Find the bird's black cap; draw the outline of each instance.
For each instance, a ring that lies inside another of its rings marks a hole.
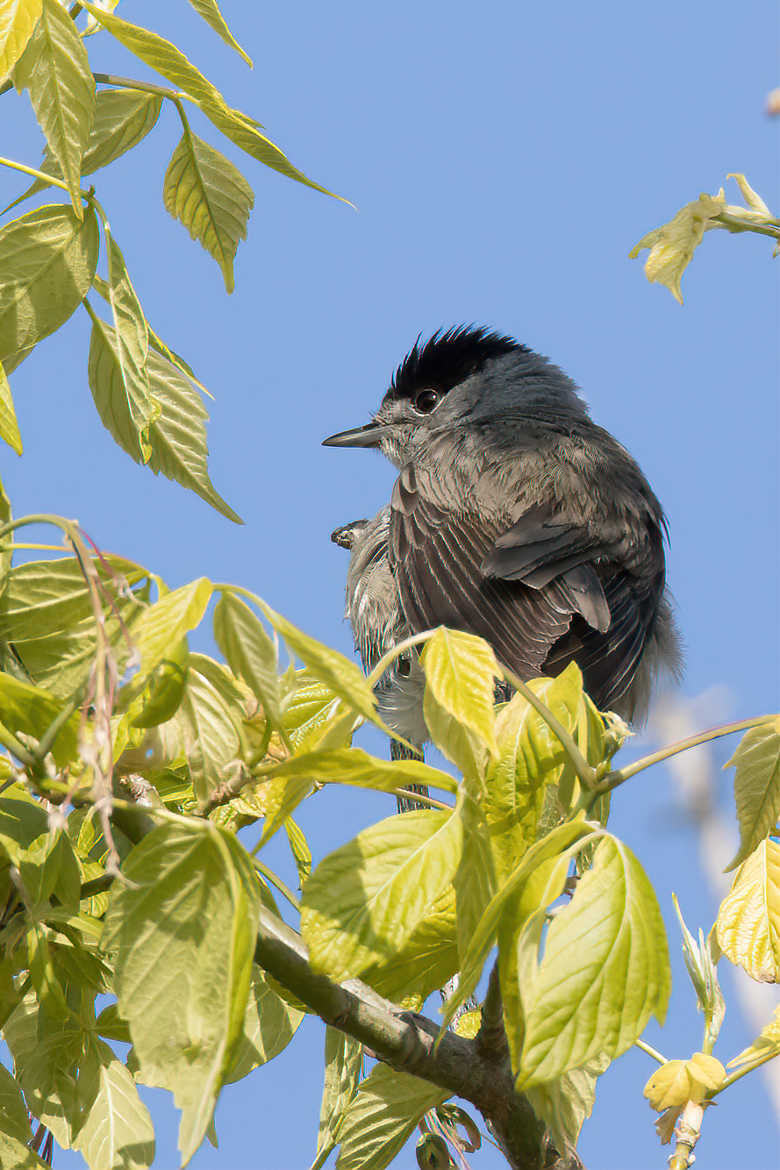
[[[515,352],[527,352],[527,348],[512,338],[474,325],[463,325],[444,331],[439,330],[421,345],[419,336],[414,346],[396,370],[386,397],[390,399],[412,398],[421,387],[431,387],[444,394],[481,368],[490,360]]]

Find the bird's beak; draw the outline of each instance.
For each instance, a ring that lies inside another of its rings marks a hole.
[[[388,427],[379,423],[372,422],[363,426],[337,433],[323,440],[322,445],[336,447],[354,447],[373,448],[378,446],[383,433]]]

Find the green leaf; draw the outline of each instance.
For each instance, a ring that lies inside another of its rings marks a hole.
[[[0,1065],[0,1132],[24,1143],[32,1137],[29,1117],[27,1111],[18,1082],[4,1066]],[[5,1165],[1,1160],[0,1164]]]
[[[562,745],[549,726],[521,694],[517,694],[497,713],[495,724],[498,754],[488,767],[483,805],[485,817],[491,833],[491,844],[496,867],[501,881],[514,870],[518,860],[536,838],[544,801],[545,786],[559,783],[568,759]],[[530,681],[529,686],[568,731],[575,732],[582,699],[581,677],[568,669],[555,679],[538,678]]]
[[[190,381],[174,364],[155,352],[149,352],[148,362],[151,395],[161,411],[150,427],[151,455],[148,465],[155,474],[160,473],[194,492],[224,516],[236,523],[244,523],[215,489],[209,477],[207,463],[208,451],[205,426],[208,416],[199,394]]]
[[[9,382],[2,364],[0,364],[0,438],[4,441],[20,456],[23,452],[23,448]]]
[[[230,778],[229,769],[240,756],[240,743],[234,722],[235,717],[229,705],[211,682],[198,672],[191,668],[180,710],[184,728],[185,745],[194,793],[198,801],[204,801],[225,781]]]
[[[742,864],[735,875],[731,890],[721,904],[716,921],[717,940],[723,952],[731,962],[743,968],[750,977],[760,982],[780,982],[780,844],[771,839],[765,839]]]
[[[338,783],[394,793],[397,788],[415,784],[439,788],[451,793],[458,790],[457,781],[450,775],[421,762],[412,760],[387,761],[373,757],[360,748],[346,748],[332,751],[322,750],[295,756],[279,765],[272,774],[276,778],[302,777],[317,783]]]
[[[73,313],[91,286],[97,264],[99,241],[98,223],[94,211],[87,208],[82,221],[69,206],[58,204],[43,206],[12,222],[0,231],[0,254],[3,258],[0,292],[0,360],[31,346],[58,329]]]
[[[521,981],[520,992],[526,1021],[517,1087],[544,1083],[601,1055],[613,1058],[634,1044],[653,1013],[662,1021],[666,1009],[670,987],[668,949],[662,918],[652,886],[636,858],[621,841],[605,836],[595,852],[593,867],[581,876],[571,902],[554,917],[548,931],[543,959],[530,983]]]
[[[42,10],[42,0],[9,0],[0,7],[0,82],[4,81],[22,55],[40,18]]]
[[[360,974],[369,964],[388,959],[402,947],[433,904],[452,881],[460,853],[462,826],[458,815],[425,810],[392,817],[361,831],[356,838],[327,856],[312,873],[302,894],[301,931],[309,948],[311,965],[338,980]]]
[[[69,699],[85,681],[94,660],[96,641],[95,623],[89,591],[79,562],[72,556],[47,561],[29,562],[15,566],[9,577],[6,591],[0,600],[0,640],[13,644],[15,657],[22,662],[29,675],[58,699]],[[148,579],[147,570],[108,553],[92,561],[104,597],[105,631],[118,666],[122,668],[129,654],[125,633],[131,632],[142,609],[140,601],[131,593],[131,588]],[[114,614],[114,608],[121,618],[123,627]]]
[[[255,122],[246,115],[228,106],[219,90],[209,82],[175,45],[150,30],[132,24],[102,10],[85,0],[83,7],[123,45],[153,69],[190,95],[216,127],[238,146],[264,164],[293,179],[328,195],[333,194],[309,179],[291,163],[280,149],[259,131]]]
[[[540,872],[546,862],[560,858],[563,865],[564,876],[570,862],[570,853],[573,847],[594,828],[583,819],[578,819],[558,826],[524,854],[498,891],[494,893],[474,927],[466,948],[460,947],[460,973],[457,987],[444,1006],[443,1015],[445,1026],[457,1009],[476,989],[486,960],[497,939],[503,916],[530,876]],[[511,925],[516,934],[524,922],[519,908],[515,907]]]
[[[120,1013],[128,1022],[143,1083],[171,1089],[182,1114],[178,1143],[185,1163],[200,1145],[210,1121],[219,1090],[230,1069],[243,1029],[251,978],[259,897],[252,865],[238,841],[207,821],[196,826],[166,825],[154,829],[130,853],[122,868],[129,884],[115,887],[107,916],[103,946],[114,954],[116,991]]]
[[[361,973],[361,980],[372,987],[380,994],[397,1002],[404,997],[415,994],[425,998],[434,991],[443,987],[459,968],[454,889],[451,885],[437,899],[403,945],[389,958],[371,964]]]
[[[141,675],[148,675],[166,655],[171,646],[177,644],[191,630],[198,626],[204,615],[213,591],[212,583],[206,578],[199,578],[186,585],[166,593],[153,605],[149,607],[141,614],[134,630],[134,641],[141,658]]]
[[[148,454],[152,450],[148,445],[148,426],[156,414],[155,406],[151,399],[147,363],[149,344],[148,326],[139,300],[128,274],[122,253],[106,223],[104,222],[109,280],[108,291],[114,322],[113,342],[115,346],[121,380],[125,388],[127,401],[143,446],[146,439]]]
[[[0,1131],[0,1165],[6,1170],[50,1170],[49,1165],[40,1158],[28,1147],[13,1136],[7,1135]]]
[[[39,740],[63,710],[63,704],[43,689],[17,679],[0,671],[0,711],[2,715],[2,722],[10,731],[32,736]],[[58,731],[50,750],[58,767],[63,767],[75,759],[78,752],[79,715],[75,713],[69,717]]]
[[[103,424],[120,447],[138,463],[147,464],[151,456],[150,426],[161,408],[151,397],[148,376],[143,368],[134,368],[128,360],[127,347],[116,330],[92,313],[93,325],[89,349],[88,378],[96,408]]]
[[[157,123],[163,99],[158,95],[130,89],[99,90],[96,95],[95,117],[81,162],[82,177],[109,164],[140,142]],[[39,169],[46,174],[61,178],[62,173],[55,157],[47,145]],[[49,184],[37,178],[6,210],[42,190],[49,189]]]
[[[81,162],[95,114],[95,83],[90,69],[88,57],[74,22],[57,0],[43,0],[42,13],[36,29],[14,71],[14,83],[18,91],[28,89],[34,112],[69,189],[74,212],[80,220],[84,214],[80,192]]]
[[[753,1042],[729,1062],[727,1067],[732,1068],[759,1061],[763,1061],[770,1054],[780,1053],[780,1004],[775,1009],[772,1018]]]
[[[79,1076],[79,1095],[86,1115],[73,1144],[74,1148],[80,1151],[91,1170],[141,1170],[151,1165],[155,1151],[154,1128],[147,1109],[140,1099],[133,1077],[124,1064],[116,1058],[109,1046],[99,1039],[91,1039],[88,1049],[93,1058]]]
[[[666,224],[647,233],[629,253],[629,258],[636,258],[642,249],[650,249],[645,265],[645,273],[649,282],[657,282],[669,288],[679,303],[683,303],[680,284],[681,278],[705,232],[712,224],[713,219],[724,211],[726,204],[722,190],[716,197],[701,193],[699,199],[686,205]]]
[[[246,237],[246,228],[254,200],[252,188],[238,169],[222,154],[186,128],[175,149],[166,172],[163,191],[164,204],[168,212],[183,223],[193,239],[197,239],[214,258],[222,271],[227,293],[234,291],[233,263],[239,242]]]
[[[734,784],[736,805],[740,831],[740,844],[737,854],[727,868],[731,870],[743,862],[774,829],[780,817],[780,716],[773,720],[748,730],[734,754],[725,766],[734,766],[736,770]]]
[[[426,723],[436,744],[442,752],[465,772],[481,773],[485,748],[494,758],[498,752],[494,724],[494,695],[495,679],[500,672],[492,650],[485,641],[474,635],[440,627],[426,644],[421,656],[426,678],[424,698],[424,714]]]
[[[178,709],[184,696],[189,668],[189,656],[186,637],[172,644],[167,655],[158,662],[145,681],[142,691],[133,698],[133,710],[137,710],[131,720],[132,727],[145,728],[156,726],[171,719]]]
[[[325,1069],[316,1155],[310,1170],[320,1170],[330,1153],[336,1146],[344,1112],[355,1097],[363,1066],[363,1049],[359,1042],[333,1027],[327,1025],[325,1035]]]
[[[234,673],[245,681],[262,705],[265,716],[276,729],[282,725],[280,680],[278,674],[278,657],[275,639],[269,637],[259,620],[248,606],[229,590],[223,590],[214,611],[214,636],[221,651]]]
[[[563,1154],[575,1154],[580,1131],[585,1120],[592,1115],[598,1078],[606,1069],[610,1062],[606,1056],[599,1056],[580,1068],[571,1070],[555,1080],[526,1089],[526,1095],[536,1114],[548,1126],[553,1144]]]
[[[215,0],[190,0],[192,7],[221,38],[224,42],[236,51],[252,69],[253,62],[234,37],[226,23]]]
[[[349,705],[370,721],[382,725],[376,714],[376,699],[365,677],[354,662],[305,634],[264,602],[258,598],[257,603],[269,622],[283,638],[289,648],[308,668],[310,674],[328,687],[333,694],[341,698]]]
[[[294,671],[295,680],[293,687],[283,700],[283,716],[284,728],[295,752],[315,749],[334,722],[343,712],[343,705],[328,686],[311,677],[307,670]]]
[[[70,1146],[72,1139],[72,1128],[78,1119],[77,1074],[83,1047],[84,1032],[76,1016],[55,1020],[48,1016],[38,1004],[34,994],[28,994],[7,1020],[3,1030],[29,1108],[34,1117],[51,1129],[60,1144]]]
[[[252,979],[242,1033],[237,1046],[230,1069],[226,1077],[226,1083],[232,1083],[246,1076],[254,1069],[270,1061],[288,1046],[304,1017],[305,1013],[289,1005],[269,985],[261,969],[255,964],[252,971]]]
[[[485,911],[496,891],[496,875],[492,857],[488,827],[481,807],[474,795],[468,791],[468,781],[464,781],[464,787],[459,804],[463,840],[461,856],[454,880],[456,898],[458,951],[462,959],[467,954],[476,929]]]
[[[357,1094],[347,1108],[339,1131],[340,1151],[335,1170],[384,1170],[390,1163],[414,1131],[420,1119],[426,1112],[447,1100],[448,1092],[422,1079],[379,1065],[359,1085]]]
[[[12,538],[7,536],[0,546],[0,614],[2,610],[2,601],[8,580],[8,575],[11,569],[13,558]],[[0,528],[12,521],[12,511],[9,499],[0,480]],[[0,653],[0,661],[2,661],[1,652]]]

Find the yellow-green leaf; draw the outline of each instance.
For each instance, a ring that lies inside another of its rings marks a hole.
[[[0,722],[14,734],[21,732],[39,739],[62,712],[63,704],[43,689],[13,677],[0,671]],[[58,731],[51,747],[52,754],[57,764],[62,767],[76,759],[79,722],[79,714],[73,713]]]
[[[27,1142],[32,1136],[29,1117],[22,1096],[20,1087],[17,1081],[5,1067],[0,1064],[0,1131],[22,1142]],[[4,1164],[0,1158],[0,1166]]]
[[[557,913],[548,928],[543,958],[532,979],[519,982],[525,1024],[517,1087],[545,1082],[602,1054],[612,1059],[624,1051],[640,1036],[652,1014],[663,1020],[670,990],[670,974],[666,934],[654,890],[638,861],[622,842],[607,836],[597,846],[593,866],[581,876],[571,902]]]
[[[78,1083],[80,1099],[85,1103],[85,1114],[72,1147],[80,1151],[91,1170],[142,1170],[151,1165],[155,1151],[154,1129],[148,1110],[140,1098],[132,1075],[107,1044],[98,1039],[90,1039],[88,1050],[93,1058],[89,1063],[82,1062]]]
[[[266,165],[290,178],[329,195],[334,194],[308,178],[290,162],[282,151],[259,131],[257,123],[245,114],[228,106],[219,90],[209,82],[175,45],[150,30],[132,24],[84,0],[83,7],[123,45],[148,65],[192,97],[215,126],[240,148]]]
[[[310,1170],[319,1170],[337,1143],[339,1131],[344,1111],[353,1099],[356,1093],[363,1066],[363,1049],[359,1042],[334,1027],[327,1026],[325,1040],[325,1070],[316,1155]]]
[[[141,672],[145,676],[163,659],[171,646],[179,642],[184,635],[198,625],[202,619],[211,597],[213,586],[207,578],[200,578],[165,594],[158,601],[143,612],[135,628],[134,642],[141,657]]]
[[[171,215],[180,220],[190,233],[216,260],[223,274],[227,293],[234,290],[233,264],[239,241],[246,238],[246,225],[255,200],[252,189],[240,171],[222,154],[197,136],[187,127],[175,149],[166,172],[163,191],[164,205]]]
[[[417,760],[399,760],[389,761],[374,757],[357,747],[333,750],[322,750],[295,756],[279,765],[272,775],[277,778],[303,777],[317,783],[339,783],[389,792],[412,785],[425,785],[452,793],[457,791],[458,783],[452,776]]]
[[[98,258],[99,236],[97,218],[90,207],[81,221],[71,208],[61,204],[43,206],[12,222],[0,231],[0,251],[3,261],[0,277],[0,360],[30,347],[59,328],[75,311],[92,284]]]
[[[494,693],[495,679],[500,673],[492,649],[483,639],[471,634],[440,627],[426,644],[421,656],[426,678],[424,705],[425,720],[436,744],[444,753],[464,770],[479,771],[479,755],[486,750],[495,758],[497,752],[494,721]]]
[[[229,590],[223,590],[214,611],[214,634],[218,645],[234,673],[246,682],[262,705],[265,716],[276,729],[282,724],[281,695],[276,640],[267,634],[262,624],[246,603]]]
[[[718,944],[731,962],[742,967],[752,978],[760,982],[780,982],[780,844],[771,839],[765,839],[737,870],[731,890],[721,904],[716,921]]]
[[[583,1123],[592,1114],[598,1078],[610,1064],[608,1057],[601,1055],[580,1068],[571,1070],[555,1080],[527,1089],[527,1096],[537,1116],[547,1124],[554,1146],[562,1153],[576,1152],[576,1146]]]
[[[200,802],[205,801],[218,786],[229,777],[230,766],[239,758],[240,743],[234,722],[235,716],[231,707],[210,680],[191,667],[180,710],[188,763],[195,796]]]
[[[765,1060],[768,1056],[780,1054],[780,1004],[775,1010],[771,1019],[758,1036],[749,1046],[728,1062],[728,1067],[732,1068]]]
[[[151,456],[150,426],[160,408],[151,396],[148,375],[145,369],[131,361],[126,341],[132,334],[129,329],[124,339],[117,329],[108,325],[94,314],[89,351],[88,378],[94,401],[102,422],[117,443],[138,463],[147,464]]]
[[[682,297],[680,285],[681,278],[704,234],[714,218],[722,212],[726,205],[722,191],[717,197],[700,194],[699,199],[686,205],[666,224],[647,233],[635,246],[629,254],[630,258],[636,258],[642,249],[650,249],[645,265],[647,280],[667,286],[681,305]]]
[[[74,212],[80,219],[83,215],[82,201],[80,193],[81,162],[95,115],[95,83],[90,69],[88,57],[73,20],[57,0],[43,0],[42,13],[36,29],[14,71],[14,82],[18,90],[28,89],[34,112],[69,189]]]
[[[221,38],[224,42],[238,53],[252,69],[253,63],[251,59],[240,45],[231,32],[223,17],[216,0],[190,0],[192,7]]]
[[[335,1170],[384,1170],[410,1137],[424,1113],[445,1101],[449,1096],[448,1092],[424,1080],[379,1064],[358,1087],[358,1092],[345,1112],[339,1132],[340,1151]]]
[[[301,930],[309,949],[312,965],[337,980],[360,974],[369,964],[388,959],[403,946],[433,904],[452,881],[460,856],[461,826],[459,816],[426,810],[391,817],[362,831],[355,839],[325,857],[306,883],[302,899]]]
[[[408,995],[418,995],[424,1000],[430,994],[445,985],[459,969],[454,889],[451,885],[437,899],[406,941],[390,958],[370,964],[361,974],[361,979],[381,994],[397,1002]]]
[[[4,440],[18,455],[22,454],[23,448],[9,382],[2,364],[0,364],[0,439]]]
[[[23,53],[41,16],[42,0],[7,0],[0,7],[0,83],[5,80]]]
[[[736,770],[734,782],[735,797],[740,833],[740,844],[737,854],[728,869],[734,868],[746,859],[766,836],[774,830],[780,816],[780,716],[747,731],[734,754],[725,766],[734,766]]]
[[[306,1013],[288,1005],[271,987],[261,969],[254,964],[242,1034],[238,1043],[226,1081],[232,1083],[246,1076],[254,1069],[273,1059],[290,1043]]]

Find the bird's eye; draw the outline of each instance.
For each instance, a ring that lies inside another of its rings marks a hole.
[[[424,414],[432,412],[438,403],[440,397],[437,391],[431,388],[427,388],[420,391],[414,401],[414,405],[417,411]]]

